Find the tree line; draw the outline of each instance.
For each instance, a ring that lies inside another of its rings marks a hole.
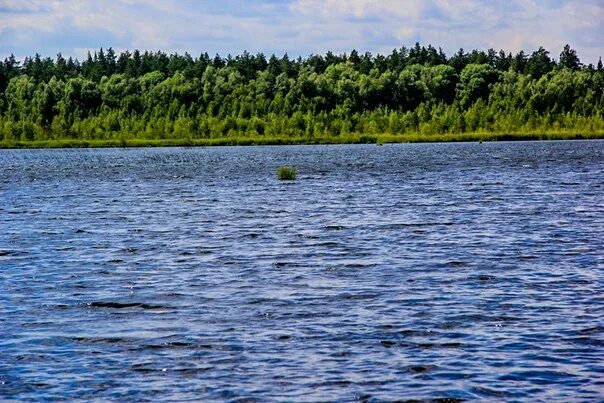
[[[593,133],[604,131],[604,70],[601,59],[596,66],[582,64],[575,50],[566,45],[556,61],[544,47],[529,54],[474,50],[470,52],[461,50],[449,57],[440,49],[417,44],[413,47],[397,49],[387,56],[363,53],[312,55],[306,58],[277,57],[246,53],[232,57],[210,57],[206,52],[198,56],[135,51],[116,54],[113,49],[100,49],[81,61],[59,55],[53,58],[36,55],[19,62],[12,56],[0,63],[0,142],[66,139],[96,140],[133,138],[144,139],[187,139],[220,138],[232,136],[313,137],[338,136],[353,133],[394,135],[412,133],[427,135],[443,133],[564,131],[569,130]]]

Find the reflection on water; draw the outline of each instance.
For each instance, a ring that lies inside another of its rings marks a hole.
[[[604,398],[604,292],[604,141],[523,143],[169,149],[0,151],[0,399],[218,400],[248,398],[291,400],[479,399],[596,400]],[[296,165],[300,177],[293,183],[281,183],[274,177],[278,165]]]

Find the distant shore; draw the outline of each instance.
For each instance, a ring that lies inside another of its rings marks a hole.
[[[312,137],[290,137],[238,136],[215,138],[188,138],[158,139],[130,138],[97,140],[93,139],[67,139],[28,141],[0,141],[0,149],[33,149],[56,148],[125,148],[148,147],[192,147],[227,146],[282,145],[353,144],[421,143],[448,142],[481,142],[514,141],[563,140],[575,140],[604,139],[604,131],[592,133],[570,132],[550,132],[542,133],[538,132],[520,133],[465,133],[457,134],[451,133],[432,135],[413,134],[405,135],[397,135],[385,134],[369,135],[355,134],[336,136]]]

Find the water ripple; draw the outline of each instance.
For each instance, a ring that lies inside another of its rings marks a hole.
[[[105,150],[0,150],[0,400],[85,400],[376,401],[409,400],[452,402],[468,400],[603,401],[604,368],[601,357],[604,346],[604,195],[604,141],[571,142],[280,147],[186,148]],[[274,173],[282,163],[298,167],[299,180],[285,185],[276,180]]]

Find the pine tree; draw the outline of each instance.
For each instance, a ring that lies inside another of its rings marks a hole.
[[[562,68],[568,68],[573,70],[577,70],[581,67],[581,63],[578,56],[576,51],[567,44],[564,48],[560,55],[559,66]]]

